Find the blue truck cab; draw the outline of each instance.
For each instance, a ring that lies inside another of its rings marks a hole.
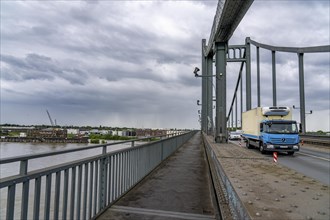
[[[293,155],[295,151],[299,151],[299,143],[300,141],[299,136],[299,132],[296,121],[288,120],[262,120],[260,124],[260,134],[259,138],[260,144],[259,148],[261,153],[268,151],[284,152],[288,152],[288,154]]]

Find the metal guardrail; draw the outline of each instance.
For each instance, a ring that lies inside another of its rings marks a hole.
[[[0,164],[20,162],[20,174],[0,179],[0,190],[6,190],[6,192],[1,193],[1,197],[6,196],[6,219],[89,219],[94,218],[100,214],[109,207],[125,193],[132,188],[178,148],[196,133],[193,131],[187,133],[142,145],[138,146],[133,146],[134,140],[120,142],[102,145],[92,146],[81,149],[77,149],[12,158],[1,159]],[[41,169],[28,172],[28,161],[31,159],[67,153],[82,150],[88,150],[94,148],[103,148],[103,153],[99,155]],[[125,143],[132,142],[132,147],[107,153],[107,146]]]
[[[315,144],[320,145],[324,145],[330,147],[330,136],[322,135],[309,135],[303,134],[305,135],[299,135],[302,142],[303,141],[305,143]]]

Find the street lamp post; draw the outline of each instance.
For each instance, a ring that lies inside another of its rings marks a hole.
[[[305,117],[306,119],[306,114],[311,114],[314,112],[311,110],[308,112],[304,112],[306,113],[302,115],[302,112],[300,110],[302,109],[299,107],[295,107],[297,106],[293,105],[293,109],[295,109],[299,110],[302,121],[301,119],[301,125],[302,133],[305,134],[306,132],[306,126],[305,121],[306,123]]]

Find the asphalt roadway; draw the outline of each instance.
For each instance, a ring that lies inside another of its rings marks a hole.
[[[285,153],[278,153],[278,163],[279,163],[291,169],[295,170],[320,182],[327,185],[330,185],[330,147],[326,146],[311,144],[305,144],[300,146],[300,150],[293,155],[288,155]],[[272,152],[267,154],[263,155],[264,158],[273,159]],[[248,149],[251,151],[260,154],[258,149]],[[236,145],[240,145],[238,141],[232,141],[230,142]]]
[[[195,136],[188,141],[146,178],[141,182],[101,215],[96,219],[119,220],[123,219],[132,220],[140,219],[147,220],[174,220],[181,219],[202,220],[217,219],[218,213],[215,208],[214,210],[209,173],[204,150],[203,149],[201,135],[199,131]]]

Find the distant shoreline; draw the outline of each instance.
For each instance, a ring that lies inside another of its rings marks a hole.
[[[56,137],[48,138],[43,138],[25,137],[1,137],[0,140],[0,142],[11,142],[30,143],[88,143],[88,138],[60,138]]]

